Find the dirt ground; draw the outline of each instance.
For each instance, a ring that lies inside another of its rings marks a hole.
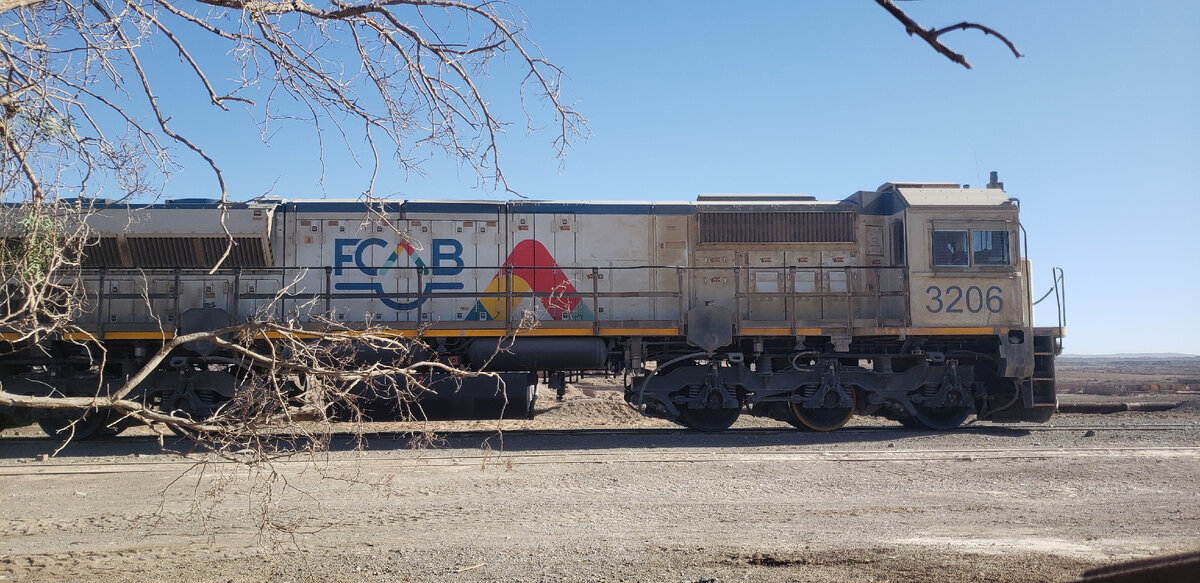
[[[1060,357],[1056,362],[1057,386],[1059,393],[1075,393],[1129,395],[1152,395],[1156,393],[1167,394],[1181,392],[1200,391],[1200,357],[1152,357],[1130,358],[1094,357]]]
[[[1200,549],[1200,397],[1189,391],[1155,391],[1154,399],[1179,405],[1167,411],[1090,415],[1060,414],[1045,425],[1002,426],[979,422],[950,433],[907,431],[892,423],[867,417],[831,434],[797,432],[775,421],[745,418],[726,434],[699,434],[639,416],[624,406],[612,381],[573,385],[561,404],[544,392],[539,416],[532,420],[439,423],[443,439],[432,447],[414,448],[398,424],[373,426],[365,450],[355,449],[347,436],[318,458],[295,457],[258,469],[197,455],[165,455],[146,429],[105,441],[71,444],[58,455],[42,459],[56,444],[33,427],[0,434],[0,581],[402,581],[1066,581],[1093,567],[1127,559]],[[1146,384],[1169,384],[1188,376],[1185,362]],[[1064,379],[1076,369],[1058,367]]]

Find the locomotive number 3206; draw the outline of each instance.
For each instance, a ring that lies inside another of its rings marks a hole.
[[[1003,304],[1002,289],[998,286],[990,286],[985,289],[975,286],[970,286],[965,289],[957,285],[944,288],[937,286],[929,286],[925,292],[930,295],[926,309],[932,313],[964,313],[964,308],[971,313],[978,313],[984,310],[994,313],[1002,312]]]

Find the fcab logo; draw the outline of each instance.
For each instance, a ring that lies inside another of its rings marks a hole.
[[[433,239],[431,245],[431,263],[427,265],[407,241],[401,241],[393,247],[388,241],[378,238],[354,239],[335,239],[334,276],[343,276],[345,269],[352,268],[369,277],[376,277],[395,269],[402,253],[412,257],[413,264],[425,275],[436,276],[455,276],[463,271],[464,263],[462,259],[463,247],[459,241],[452,239]],[[343,282],[334,283],[334,291],[363,292],[372,294],[386,306],[399,311],[407,311],[417,308],[428,296],[404,302],[388,297],[382,282]],[[464,284],[460,282],[432,281],[426,280],[422,291],[424,295],[440,291],[457,291],[464,289]],[[392,248],[390,256],[378,267],[366,265],[369,247]]]

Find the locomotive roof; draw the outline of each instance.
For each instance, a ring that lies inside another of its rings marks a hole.
[[[99,210],[110,209],[148,210],[157,209],[246,209],[280,207],[293,212],[362,212],[368,205],[386,213],[493,213],[506,212],[599,214],[690,214],[697,211],[768,210],[843,210],[848,205],[856,206],[865,214],[891,214],[907,207],[996,206],[1011,204],[1011,198],[1000,188],[962,188],[955,184],[940,183],[890,182],[873,191],[859,191],[843,200],[819,201],[808,195],[752,194],[702,194],[694,201],[614,201],[474,200],[412,199],[366,201],[360,198],[332,199],[290,199],[274,198],[222,204],[217,199],[175,199],[147,204],[97,199],[83,201]]]
[[[843,205],[843,201],[786,200],[773,197],[755,198],[751,196],[743,199],[712,201],[670,201],[662,202],[640,201],[561,201],[526,200],[500,201],[466,200],[412,200],[381,202],[383,212],[396,213],[497,213],[501,212],[583,214],[690,214],[699,210],[723,212],[730,210],[784,210],[789,209],[824,210]],[[336,200],[320,199],[285,201],[285,209],[295,212],[362,212],[365,203],[360,200]]]
[[[977,188],[898,188],[897,193],[911,207],[932,206],[995,206],[1009,203],[1010,199],[1004,191],[999,189]]]
[[[859,191],[847,198],[846,202],[859,206],[862,213],[874,215],[892,215],[906,208],[947,207],[970,207],[1001,206],[1012,204],[1012,200],[1001,188],[964,188],[951,184],[906,183],[886,183],[875,191]]]

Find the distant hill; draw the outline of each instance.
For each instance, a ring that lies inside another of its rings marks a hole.
[[[1114,354],[1103,354],[1099,355],[1087,354],[1063,354],[1058,358],[1095,359],[1200,359],[1200,356],[1196,355],[1176,353],[1116,353]]]

